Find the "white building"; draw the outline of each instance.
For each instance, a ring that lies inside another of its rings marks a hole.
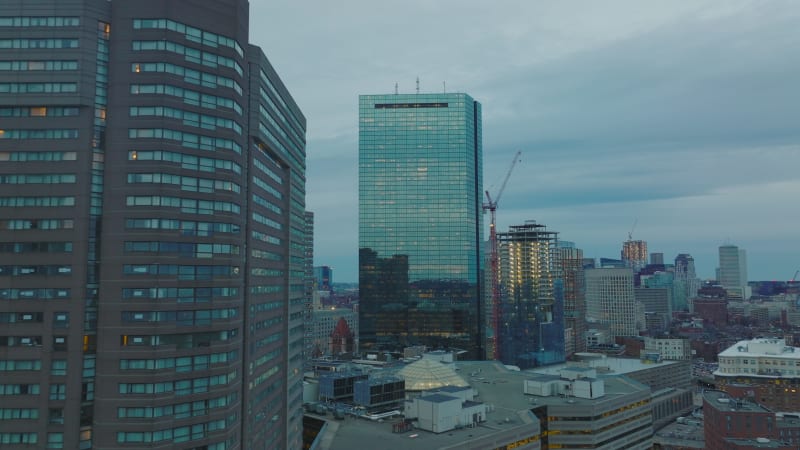
[[[777,377],[786,378],[800,378],[800,348],[786,345],[783,339],[755,339],[751,340],[740,341],[722,352],[718,355],[719,365],[718,370],[714,372],[715,376],[728,377],[742,375],[752,378],[759,376],[773,378]]]
[[[446,386],[436,391],[427,392],[406,402],[404,415],[406,419],[417,419],[418,428],[436,433],[441,433],[455,429],[475,425],[486,420],[487,406],[483,403],[474,401],[474,390],[470,387]]]
[[[658,352],[663,360],[691,360],[693,355],[689,339],[680,338],[674,339],[667,339],[644,337],[644,343],[645,345],[644,352]]]

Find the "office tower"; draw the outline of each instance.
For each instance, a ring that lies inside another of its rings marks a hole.
[[[317,290],[323,291],[332,292],[333,278],[333,269],[328,266],[315,266],[314,269],[314,275],[316,280]]]
[[[569,333],[568,340],[574,345],[566,347],[566,355],[568,356],[576,352],[586,352],[586,344],[585,336],[586,328],[585,277],[583,263],[583,251],[575,247],[574,242],[558,241],[557,246],[559,252],[558,261],[560,266],[559,271],[563,282],[564,302],[565,329]]]
[[[633,274],[631,268],[601,268],[586,270],[585,274],[586,284],[586,295],[587,317],[609,326],[612,336],[638,336],[640,330],[644,328],[644,318],[638,308],[634,293]]]
[[[694,260],[692,256],[688,254],[678,254],[675,259],[674,267],[675,287],[675,300],[676,304],[685,304],[693,313],[693,299],[697,296],[697,292],[700,286],[700,282],[696,274]]]
[[[359,98],[359,231],[360,342],[362,349],[378,349],[398,351],[409,345],[456,348],[466,351],[465,358],[483,358],[481,287],[482,182],[481,106],[468,95],[462,93],[427,94],[363,95]]]
[[[529,221],[522,225],[509,226],[509,232],[497,233],[499,254],[501,301],[499,310],[498,343],[499,355],[494,356],[504,363],[518,366],[523,369],[565,361],[564,333],[564,292],[558,259],[557,232],[547,230],[544,225]]]
[[[648,258],[647,244],[646,241],[638,240],[632,240],[623,241],[623,247],[621,253],[621,258],[626,267],[631,267],[635,273],[647,264]]]
[[[739,249],[737,246],[728,244],[719,247],[719,283],[725,288],[728,293],[729,298],[736,298],[747,299],[747,280],[746,253],[744,249]]]
[[[664,263],[664,254],[662,253],[650,253],[650,264],[655,265],[663,265]]]
[[[184,449],[299,448],[302,431],[303,243],[305,119],[262,51],[248,43],[248,3],[244,0],[111,0],[11,0],[0,2],[0,178],[2,265],[0,271],[0,378],[4,391],[20,393],[0,398],[0,446],[4,448],[179,448]]]

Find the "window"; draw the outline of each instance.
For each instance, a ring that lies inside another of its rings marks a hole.
[[[62,449],[64,442],[63,433],[57,432],[59,433],[48,433],[47,438],[47,449]]]
[[[66,400],[66,384],[51,384],[49,390],[49,400]]]
[[[59,359],[60,360],[52,360],[51,369],[51,375],[66,375],[67,367],[67,360],[63,360]]]
[[[62,408],[49,408],[48,422],[51,424],[64,424],[64,413]]]

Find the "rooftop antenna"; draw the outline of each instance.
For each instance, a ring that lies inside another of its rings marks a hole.
[[[417,75],[416,82],[416,93],[419,94],[420,90],[420,83],[419,78]]]
[[[443,81],[443,93],[447,94],[446,93],[446,81]]]
[[[397,95],[398,95],[399,92],[398,91],[399,87],[397,82],[395,83],[395,87],[394,94]]]

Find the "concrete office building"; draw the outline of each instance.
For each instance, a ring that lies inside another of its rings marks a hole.
[[[640,331],[645,328],[644,311],[637,307],[634,289],[633,272],[630,268],[602,268],[586,270],[585,274],[586,282],[586,295],[587,317],[595,320],[600,323],[608,325],[612,336],[638,336]]]
[[[749,296],[749,289],[747,285],[747,270],[746,251],[734,245],[724,245],[719,247],[719,272],[718,281],[727,292],[729,299],[739,299],[746,300]]]
[[[412,345],[465,350],[464,358],[484,358],[482,283],[480,275],[482,239],[482,166],[481,105],[468,95],[461,93],[427,94],[363,95],[359,97],[359,279],[361,345],[363,350],[376,349],[397,351]]]
[[[0,445],[4,448],[179,448],[183,449],[300,448],[301,424],[304,283],[303,279],[305,118],[262,51],[248,42],[248,3],[244,0],[57,0],[11,0],[0,2],[0,200],[3,212],[0,224],[0,362]]]

